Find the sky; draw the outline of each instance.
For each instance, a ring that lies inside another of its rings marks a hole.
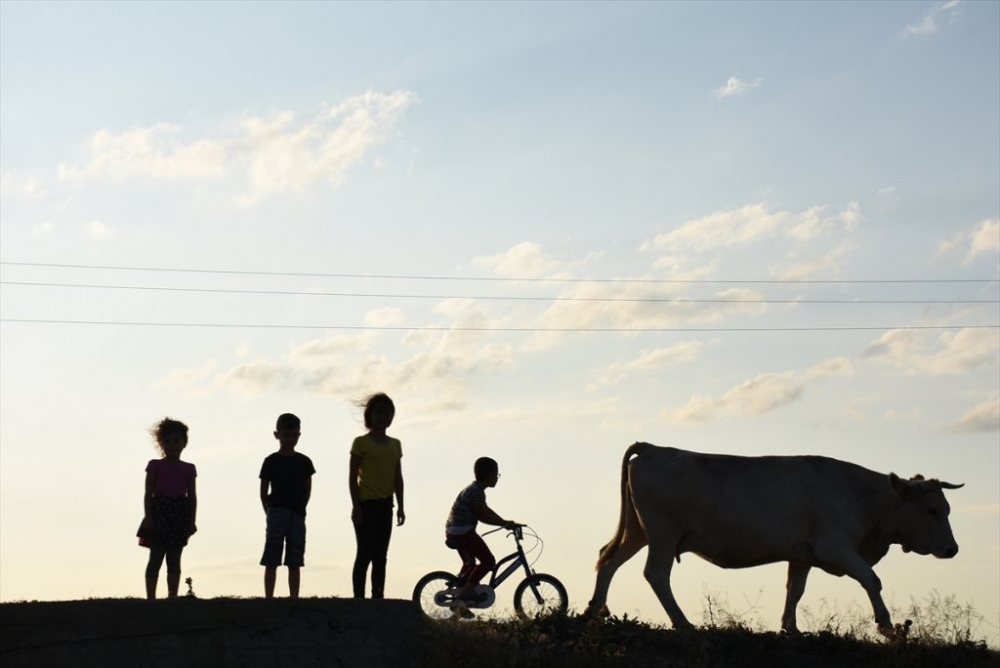
[[[354,547],[347,479],[349,445],[364,429],[356,401],[379,390],[394,398],[398,412],[389,433],[402,440],[407,522],[392,533],[386,595],[406,599],[421,575],[459,562],[443,544],[444,518],[480,455],[498,459],[502,478],[487,500],[503,517],[527,523],[545,540],[534,567],[565,582],[573,609],[583,610],[593,590],[596,554],[616,530],[622,453],[634,441],[736,455],[826,455],[886,474],[923,475],[966,485],[948,494],[959,555],[951,561],[891,551],[877,567],[889,606],[898,610],[937,593],[974,606],[986,619],[983,635],[1000,637],[1000,2],[734,3],[25,3],[4,0],[0,13],[0,601],[142,596],[146,552],[136,544],[146,462],[157,456],[147,429],[167,415],[190,425],[186,459],[198,466],[199,530],[183,554],[183,568],[200,597],[262,595],[263,518],[257,480],[279,413],[295,412],[303,422],[299,447],[315,464],[302,595],[349,596]],[[688,617],[698,622],[707,595],[778,628],[784,592],[784,565],[725,572],[689,554],[673,571],[673,588]],[[620,570],[611,586],[609,608],[658,624],[668,620],[642,576],[643,552]],[[815,572],[801,604],[810,610],[869,608],[859,584]],[[488,539],[498,557],[511,543],[498,533]]]

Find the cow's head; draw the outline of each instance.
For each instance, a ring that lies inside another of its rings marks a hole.
[[[950,508],[942,489],[957,489],[963,486],[940,481],[933,479],[927,480],[918,474],[909,480],[904,480],[891,473],[889,479],[893,490],[901,502],[896,516],[898,540],[905,552],[912,551],[922,555],[931,554],[939,558],[952,558],[958,553],[958,547],[953,536],[948,518]]]

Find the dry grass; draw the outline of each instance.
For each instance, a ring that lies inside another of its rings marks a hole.
[[[826,609],[801,615],[807,632],[795,638],[764,630],[753,603],[735,612],[716,596],[706,595],[702,629],[691,631],[674,631],[623,616],[596,620],[573,614],[526,621],[493,619],[471,622],[442,622],[428,624],[424,666],[470,665],[479,668],[615,668],[619,667],[680,668],[731,666],[911,668],[919,666],[971,668],[1000,666],[1000,653],[989,647],[982,635],[984,620],[972,607],[935,594],[922,605],[913,604],[895,618],[912,620],[908,633],[892,643],[878,635],[868,614],[856,609],[845,613]]]

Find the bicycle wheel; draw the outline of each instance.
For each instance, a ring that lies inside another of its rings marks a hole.
[[[527,619],[558,612],[565,613],[568,607],[568,596],[565,588],[561,582],[553,576],[545,574],[536,574],[520,582],[514,593],[514,607],[518,615]]]
[[[424,614],[433,619],[448,619],[457,614],[449,607],[438,605],[434,597],[456,584],[456,576],[448,572],[440,571],[427,574],[420,579],[414,589],[412,599],[419,607]]]

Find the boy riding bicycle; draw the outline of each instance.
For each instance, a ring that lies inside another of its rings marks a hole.
[[[457,598],[472,601],[482,600],[475,591],[483,576],[492,571],[496,564],[496,560],[489,548],[476,531],[478,522],[512,529],[517,526],[515,522],[505,520],[486,505],[485,489],[496,486],[500,476],[497,461],[487,457],[480,457],[474,464],[475,481],[462,490],[458,495],[451,509],[446,525],[446,545],[457,550],[464,564],[459,574],[459,581],[464,583]]]

